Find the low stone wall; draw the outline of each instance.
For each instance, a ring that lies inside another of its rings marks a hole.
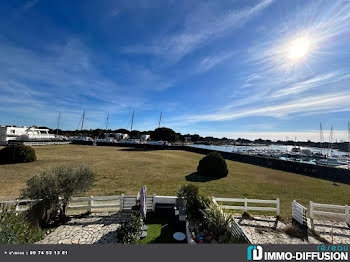
[[[127,144],[97,143],[98,146],[115,146],[130,147],[142,149],[155,150],[182,150],[201,154],[205,155],[211,152],[215,151],[220,153],[225,159],[235,161],[251,164],[274,169],[300,174],[313,177],[340,183],[350,184],[350,171],[346,169],[336,168],[324,166],[302,163],[271,158],[261,156],[257,156],[241,154],[230,152],[225,152],[208,149],[199,148],[186,146],[163,146],[159,145],[137,144]],[[92,145],[92,142],[75,141],[75,144],[79,144]]]

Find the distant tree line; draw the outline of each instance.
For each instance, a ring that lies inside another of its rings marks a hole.
[[[135,130],[130,131],[122,128],[113,130],[108,128],[107,133],[121,133],[128,134],[130,138],[139,139],[144,134],[150,135],[152,140],[158,141],[160,140],[172,142],[189,142],[201,144],[226,145],[245,145],[249,144],[262,145],[269,145],[273,144],[282,145],[302,146],[315,147],[330,148],[330,143],[326,142],[320,143],[321,142],[303,141],[295,141],[291,140],[285,141],[280,140],[274,141],[267,139],[266,140],[259,138],[260,139],[251,140],[242,138],[234,139],[229,139],[225,137],[221,138],[212,137],[212,136],[203,137],[197,134],[181,134],[169,128],[162,127],[154,130],[143,131]],[[89,136],[94,138],[97,137],[102,138],[107,131],[103,129],[77,130],[63,130],[59,129],[57,134],[67,136]],[[331,145],[333,149],[339,149],[343,151],[348,151],[348,142],[336,142]],[[50,129],[50,132],[56,134],[57,130],[55,129]],[[40,127],[44,129],[48,127]]]

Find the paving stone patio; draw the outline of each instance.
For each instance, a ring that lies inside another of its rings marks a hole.
[[[94,213],[85,217],[77,218],[73,218],[65,224],[60,226],[36,244],[102,244],[117,243],[117,229],[119,228],[122,221],[125,221],[125,216],[121,213]]]

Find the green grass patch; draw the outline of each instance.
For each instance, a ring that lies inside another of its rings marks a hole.
[[[168,195],[175,196],[180,187],[185,184],[194,184],[198,186],[202,195],[210,197],[265,199],[273,199],[280,198],[281,204],[281,217],[291,218],[291,204],[294,199],[308,208],[309,201],[320,203],[345,205],[350,203],[350,185],[338,183],[336,187],[332,182],[302,175],[262,167],[233,161],[226,160],[229,172],[227,176],[220,179],[205,181],[189,181],[185,178],[197,171],[198,162],[204,155],[185,151],[175,150],[126,150],[129,148],[106,146],[58,145],[34,147],[38,159],[33,162],[21,164],[1,165],[0,172],[0,181],[2,181],[0,192],[0,198],[13,199],[20,194],[20,190],[25,187],[25,183],[34,173],[62,165],[73,167],[80,165],[87,166],[97,173],[97,180],[90,191],[83,195],[88,196],[98,196],[119,195],[123,193],[127,195],[136,195],[143,185],[147,185],[147,194]],[[253,216],[260,213],[252,212]],[[269,211],[268,214],[275,215]]]
[[[145,222],[148,227],[147,234],[147,236],[143,239],[139,240],[139,244],[163,243],[174,243],[178,242],[174,239],[173,240],[173,235],[175,232],[174,217],[168,217],[157,215],[153,212],[149,212],[151,213],[147,213],[147,216]]]

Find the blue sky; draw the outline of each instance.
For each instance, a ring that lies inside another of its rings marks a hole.
[[[1,0],[0,20],[0,124],[43,125],[55,128],[59,111],[62,115],[61,129],[77,129],[83,109],[86,109],[86,128],[104,127],[106,115],[110,114],[110,128],[129,128],[132,111],[135,110],[135,129],[143,130],[154,129],[158,124],[159,113],[163,112],[163,126],[170,127],[182,133],[197,133],[204,136],[286,139],[290,138],[319,140],[319,123],[322,122],[326,138],[332,124],[336,132],[334,138],[345,139],[350,106],[350,1],[342,1],[232,0],[228,1],[81,1]],[[307,50],[300,59],[291,58],[291,46],[301,39],[307,43]]]

